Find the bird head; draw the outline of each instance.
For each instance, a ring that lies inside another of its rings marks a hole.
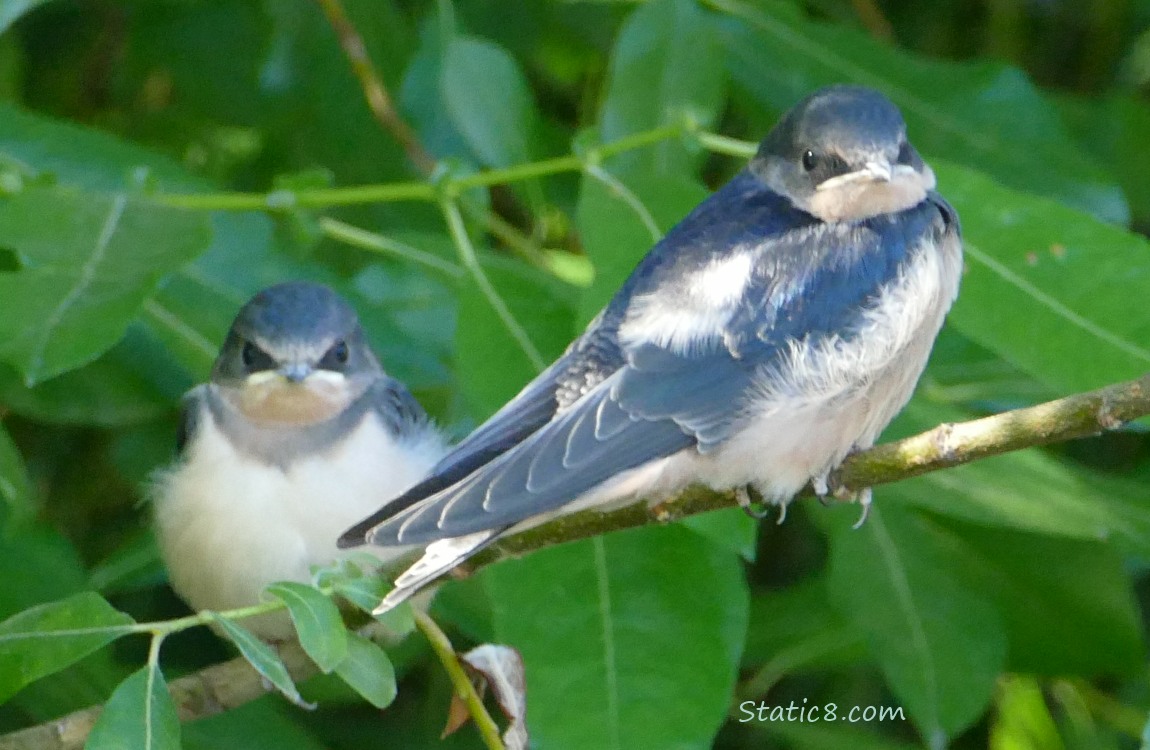
[[[303,426],[327,420],[339,414],[383,373],[378,362],[369,349],[353,307],[326,286],[308,282],[291,282],[269,287],[255,296],[239,311],[213,367],[211,379],[225,399],[253,422]]]
[[[789,110],[763,141],[749,168],[777,193],[785,196],[798,208],[827,222],[860,220],[909,208],[921,202],[935,185],[934,173],[908,141],[905,123],[897,107],[881,93],[864,87],[841,85],[819,89]]]

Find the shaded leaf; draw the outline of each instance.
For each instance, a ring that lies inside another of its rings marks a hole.
[[[739,557],[678,526],[637,529],[541,550],[523,559],[499,563],[480,574],[491,596],[497,640],[521,652],[529,680],[528,723],[535,742],[551,748],[710,748],[715,733],[725,719],[747,623],[746,587]]]
[[[64,668],[126,634],[133,619],[113,608],[106,600],[93,592],[84,592],[59,601],[38,605],[15,615],[0,623],[0,701],[5,700],[28,684]]]
[[[576,222],[584,249],[594,266],[594,280],[591,287],[584,293],[580,304],[579,321],[585,325],[607,304],[641,259],[665,232],[708,196],[709,191],[694,179],[676,175],[657,175],[651,172],[625,173],[619,180],[625,192],[589,175],[583,176],[576,213]]]
[[[391,704],[397,694],[397,690],[394,668],[385,651],[373,642],[355,633],[347,633],[347,656],[335,669],[336,674],[373,706],[380,708],[384,708]]]
[[[157,664],[150,663],[123,681],[115,690],[103,708],[85,744],[86,750],[118,750],[125,748],[144,750],[177,750],[180,746],[180,725],[176,708]]]
[[[965,585],[952,568],[960,562],[933,558],[913,513],[885,504],[877,515],[873,507],[867,521],[860,530],[851,529],[855,508],[838,509],[831,525],[831,553],[828,583],[834,605],[862,630],[892,690],[930,747],[938,747],[974,722],[990,702],[996,679],[1006,662],[1007,640],[999,614],[978,590]]]
[[[514,58],[501,47],[489,41],[456,35],[449,40],[443,53],[440,88],[446,107],[456,128],[482,163],[487,166],[506,166],[528,161],[536,116],[530,89]]]
[[[235,646],[256,671],[266,679],[289,700],[299,706],[306,708],[310,706],[301,697],[285,665],[272,648],[240,625],[214,613],[210,613],[213,621]]]
[[[6,246],[19,256],[21,269],[16,272],[0,274],[0,297],[5,298],[8,311],[0,320],[0,356],[20,369],[29,385],[91,361],[118,340],[163,273],[178,267],[206,248],[211,233],[206,215],[167,208],[124,195],[89,195],[65,188],[29,188],[0,202],[0,233]]]
[[[460,294],[460,306],[456,340],[456,370],[467,374],[460,385],[475,415],[488,415],[504,404],[537,374],[537,370],[476,283],[467,283]],[[500,257],[483,257],[482,263],[489,280],[545,363],[557,358],[573,338],[573,289],[520,262]]]
[[[301,645],[307,654],[324,673],[328,673],[338,666],[347,656],[347,631],[337,608],[331,600],[312,587],[296,582],[280,582],[271,585],[266,589],[268,593],[280,599],[286,604]]]
[[[24,523],[35,515],[36,503],[30,479],[25,468],[23,460],[17,448],[6,430],[0,425],[0,499],[6,511],[0,518],[0,526],[10,526]]]
[[[865,658],[865,646],[861,632],[848,621],[830,604],[826,581],[817,577],[780,590],[755,594],[751,599],[749,624],[743,658],[744,665],[758,670],[756,675],[760,687],[769,687],[780,678],[798,670],[839,666],[856,663]]]
[[[963,224],[966,268],[958,300],[947,323],[1040,380],[1067,391],[1086,390],[1140,375],[1150,367],[1150,306],[1129,304],[1150,289],[1150,242],[1050,200],[1026,195],[1003,187],[975,171],[946,164],[935,164],[942,191],[958,210]]]
[[[612,54],[605,97],[600,115],[601,137],[607,141],[688,118],[707,128],[716,120],[724,101],[727,76],[720,44],[712,16],[692,0],[657,0],[637,6],[618,34]],[[622,155],[612,163],[664,174],[681,174],[699,161],[700,152],[691,153],[683,141],[667,140],[647,149]]]

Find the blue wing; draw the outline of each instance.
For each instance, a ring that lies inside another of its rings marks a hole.
[[[600,319],[598,332],[615,333],[635,295],[658,293],[683,278],[683,263],[689,269],[734,247],[755,247],[759,256],[737,312],[703,344],[679,351],[647,341],[629,345],[618,368],[565,410],[557,409],[554,418],[462,479],[383,521],[367,533],[367,541],[383,545],[420,543],[514,524],[529,517],[557,509],[618,474],[689,448],[711,451],[740,427],[743,401],[749,397],[756,379],[779,365],[790,343],[804,337],[850,334],[861,310],[930,234],[948,230],[950,210],[935,196],[893,221],[884,216],[861,224],[854,230],[829,236],[827,226],[789,208],[785,201],[749,183],[745,173],[710,198],[662,240],[636,270]]]

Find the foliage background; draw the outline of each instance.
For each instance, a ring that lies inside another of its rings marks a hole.
[[[549,2],[348,0],[346,8],[398,109],[439,167],[427,183],[371,112],[320,6],[304,0],[5,0],[0,10],[0,448],[0,617],[90,589],[142,622],[186,613],[167,587],[148,527],[147,475],[171,459],[176,400],[205,375],[232,314],[249,295],[268,283],[299,277],[331,282],[357,303],[384,363],[457,435],[494,410],[576,334],[658,234],[742,165],[743,141],[758,140],[785,108],[816,86],[844,80],[880,87],[904,110],[914,140],[963,218],[968,261],[963,291],[915,399],[887,437],[1119,381],[1150,370],[1150,198],[1150,4],[1144,0],[913,3],[899,0]],[[852,533],[855,510],[800,503],[782,525],[752,526],[735,513],[552,548],[445,588],[434,612],[460,645],[493,640],[517,646],[527,662],[533,742],[545,748],[1137,748],[1150,706],[1145,656],[1150,530],[1150,444],[1139,425],[1111,436],[1011,455],[880,489],[870,522]],[[329,677],[302,686],[321,709],[304,713],[275,696],[182,728],[184,747],[478,747],[472,730],[438,740],[450,687],[416,636],[391,653],[401,676],[397,701],[381,714]],[[146,661],[147,641],[126,638],[47,678],[19,679],[0,641],[0,687],[22,688],[0,708],[0,730],[11,731],[99,702]],[[906,722],[739,722],[744,698],[775,705],[904,706]],[[200,627],[165,640],[161,664],[168,679],[229,657],[227,646]],[[132,730],[113,726],[99,741],[123,740]]]

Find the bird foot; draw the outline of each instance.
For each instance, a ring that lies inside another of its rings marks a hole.
[[[735,488],[735,496],[739,506],[748,515],[757,520],[762,520],[771,514],[771,504],[764,501],[760,493],[753,487],[748,484]],[[787,503],[779,503],[780,510],[777,524],[782,524],[786,517]]]

